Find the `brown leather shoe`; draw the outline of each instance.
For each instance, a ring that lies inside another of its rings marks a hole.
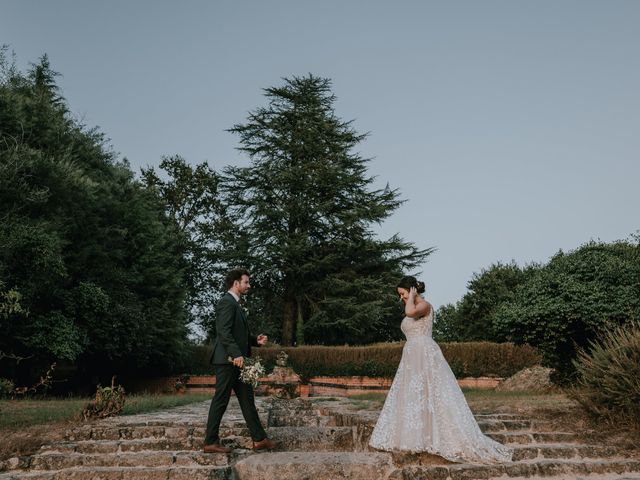
[[[203,449],[204,453],[223,453],[227,454],[232,452],[231,448],[221,446],[219,443],[213,443],[215,444],[211,444],[205,445]]]
[[[279,447],[279,443],[274,441],[267,438],[257,442],[253,441],[253,450],[257,451],[260,450],[273,450],[278,448]]]

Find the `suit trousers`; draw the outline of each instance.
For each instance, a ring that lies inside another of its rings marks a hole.
[[[238,368],[232,365],[215,365],[216,383],[216,389],[210,406],[205,437],[205,445],[212,444],[220,442],[219,433],[220,424],[229,402],[232,390],[234,391],[240,405],[242,413],[253,440],[257,442],[266,438],[266,433],[260,421],[255,405],[253,387],[242,382],[239,377],[240,371]]]

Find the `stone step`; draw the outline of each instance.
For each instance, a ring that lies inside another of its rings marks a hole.
[[[143,425],[111,426],[96,426],[91,428],[81,429],[66,432],[65,439],[70,441],[85,440],[109,440],[155,438],[169,438],[204,437],[205,427],[201,424],[200,426],[170,425],[159,425],[155,426]],[[311,418],[298,417],[294,419],[288,419],[275,417],[263,426],[276,427],[290,426],[307,427],[344,426],[353,426],[370,422],[362,422],[359,416],[349,415],[341,415],[337,417],[320,416]],[[532,430],[532,422],[528,420],[484,420],[477,422],[484,433],[503,433],[511,431]],[[245,422],[241,420],[232,422],[225,422],[221,427],[221,435],[241,435],[247,431]]]
[[[221,454],[208,454],[198,451],[185,451],[165,452],[157,451],[153,452],[147,451],[132,452],[105,454],[55,453],[47,453],[34,455],[20,468],[35,470],[58,470],[76,467],[149,467],[190,466],[194,467],[205,466],[228,466],[236,460],[238,456]]]
[[[514,462],[523,461],[529,461],[534,462],[540,460],[579,460],[584,459],[591,460],[604,459],[611,460],[629,458],[628,452],[622,452],[614,447],[610,446],[569,444],[531,444],[529,445],[518,445],[512,446],[514,452],[513,459]],[[451,463],[436,455],[425,453],[392,452],[394,463],[398,466],[420,465],[424,464],[434,465]],[[369,451],[378,451],[371,448]]]
[[[162,451],[197,450],[202,448],[203,439],[196,440],[191,438],[183,439],[178,439],[151,438],[147,439],[124,440],[92,440],[76,442],[69,442],[65,444],[55,444],[42,448],[47,451],[65,450],[83,454],[90,454],[99,453],[103,454],[123,452]]]
[[[491,433],[487,433],[487,436],[503,444],[518,444],[541,443],[577,443],[581,440],[578,434],[571,432],[539,432],[522,430],[524,431],[511,431]]]
[[[282,448],[293,451],[300,450],[325,451],[352,451],[355,447],[354,443],[355,439],[352,427],[319,427],[313,428],[287,427],[267,428],[267,435],[274,440],[281,442]]]
[[[79,467],[59,470],[45,471],[15,471],[7,473],[0,473],[0,480],[233,480],[232,468],[228,466],[176,467]]]
[[[110,440],[84,440],[73,442],[61,442],[44,446],[40,450],[39,455],[54,454],[110,454],[149,451],[198,451],[203,449],[203,434],[197,436],[169,438],[141,438]],[[268,437],[281,443],[282,448],[293,451],[306,450],[331,451],[350,451],[356,448],[356,439],[352,427],[271,427],[266,429]],[[233,448],[252,449],[252,441],[246,428],[232,432],[222,432],[222,444]]]
[[[300,480],[334,480],[338,479],[363,480],[371,480],[384,479],[396,469],[391,462],[391,455],[384,453],[322,452],[276,452],[253,455],[236,463],[234,468],[236,480],[270,480],[286,478]]]
[[[202,411],[202,413],[196,417],[184,419],[172,417],[168,418],[155,418],[151,417],[147,418],[141,415],[121,416],[116,416],[101,420],[97,423],[79,426],[71,429],[69,431],[89,429],[97,427],[118,427],[122,428],[135,427],[143,427],[166,426],[183,427],[187,428],[192,427],[201,427],[206,421],[206,417],[208,410],[208,405],[206,410]],[[244,424],[244,420],[240,411],[234,411],[229,407],[224,416],[222,424],[233,424],[240,423]],[[266,418],[270,411],[263,409],[258,409],[259,416]]]
[[[154,426],[95,426],[88,428],[75,430],[66,432],[64,438],[69,441],[88,440],[124,440],[150,438],[175,438],[204,437],[206,428],[202,423],[197,427],[162,425]],[[220,432],[222,435],[231,434],[237,434],[243,431],[247,431],[246,424],[243,420],[234,422],[226,422],[221,425]]]
[[[640,460],[628,459],[602,460],[593,460],[581,459],[579,460],[550,460],[524,461],[495,465],[454,464],[437,466],[421,465],[407,466],[403,468],[401,475],[396,475],[392,478],[400,480],[461,480],[501,478],[510,477],[522,478],[537,477],[546,477],[577,478],[575,476],[613,474],[619,475],[628,474],[640,474]]]
[[[289,410],[282,408],[274,408],[269,413],[267,417],[267,425],[272,427],[285,426],[319,426],[331,422],[332,417],[320,414],[319,411],[313,410]]]
[[[519,417],[501,418],[505,415],[499,415],[497,419],[490,416],[483,416],[476,419],[481,429],[485,432],[494,432],[516,430],[538,430],[545,431],[554,430],[552,423],[539,420],[534,421],[523,417]],[[328,414],[326,409],[324,414],[319,417],[319,422],[332,425],[341,426],[353,426],[363,424],[376,424],[377,416],[372,412],[336,412]]]
[[[353,413],[346,413],[336,412],[331,415],[329,420],[331,425],[340,426],[353,426],[365,424],[375,424],[375,420],[378,418],[367,418],[361,414]]]
[[[484,433],[490,433],[517,430],[522,430],[526,429],[530,430],[534,429],[534,423],[530,420],[510,420],[484,419],[482,420],[478,420],[478,425]]]
[[[290,419],[278,417],[269,417],[267,424],[270,427],[291,426],[304,427],[333,426],[338,426],[333,418],[333,417],[320,416],[308,417],[302,416]]]
[[[514,453],[513,457],[513,461],[547,459],[588,459],[622,457],[626,457],[626,455],[618,449],[612,446],[606,445],[566,444],[561,443],[557,444],[534,444],[512,445]]]
[[[487,436],[501,443],[511,445],[555,443],[574,444],[578,444],[580,440],[580,436],[572,432],[539,432],[527,430],[506,431],[486,433]],[[356,445],[366,445],[368,442],[373,430],[373,425],[361,425],[354,427],[357,432],[356,435]]]
[[[330,451],[366,450],[373,426],[360,424],[354,427],[271,427],[266,429],[268,437],[282,442],[282,447],[292,451],[307,450]],[[162,438],[151,437],[139,438],[120,438],[116,440],[83,440],[75,442],[63,442],[42,447],[43,451],[73,452],[86,454],[99,453],[133,452],[146,450],[157,451],[200,450],[203,446],[204,431],[197,435]],[[578,445],[579,436],[575,433],[561,432],[505,431],[487,434],[503,444],[518,445],[557,443]],[[247,428],[225,430],[221,429],[222,443],[233,448],[251,448],[251,441]],[[529,453],[523,455],[533,455]]]
[[[164,448],[171,445],[153,440],[125,442],[81,442],[74,444],[55,445],[53,449],[43,451],[35,456],[22,458],[19,468],[29,468],[42,470],[67,468],[75,466],[166,466],[176,462],[182,465],[226,465],[238,458],[238,453],[251,450],[251,440],[246,437],[228,437],[222,440],[224,445],[234,448],[234,454],[230,456],[201,453],[201,449],[171,450]],[[355,448],[353,431],[349,428],[336,428],[314,433],[304,428],[290,427],[271,428],[270,437],[281,442],[281,448],[290,451],[330,451],[339,452],[366,451],[367,447]],[[514,446],[514,461],[546,459],[566,459],[615,457],[621,455],[614,447],[593,445],[567,444],[524,444]],[[411,462],[410,457],[404,463]]]
[[[520,414],[500,413],[495,413],[483,414],[477,413],[473,415],[478,421],[486,419],[505,420],[526,420],[530,418]]]
[[[280,449],[290,451],[353,451],[356,447],[354,433],[352,427],[306,427],[293,426],[289,427],[272,427],[265,429],[269,438],[280,443]],[[252,448],[252,440],[247,436],[239,436],[235,437],[228,437],[222,438],[222,443],[233,448],[244,448],[248,449]]]

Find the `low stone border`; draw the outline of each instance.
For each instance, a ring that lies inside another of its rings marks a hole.
[[[299,377],[294,375],[272,375],[261,378],[259,387],[255,390],[257,395],[269,395],[276,392],[286,385],[296,385],[295,391],[302,397],[317,396],[333,396],[348,397],[373,392],[387,393],[391,385],[392,379],[380,377],[355,376],[347,377],[331,377],[325,376],[313,377],[305,384],[301,383]],[[215,390],[215,375],[187,375],[186,386],[182,391],[190,393],[206,393],[213,394]],[[145,390],[152,392],[176,392],[175,388],[177,377],[167,377],[142,382],[134,389]],[[462,388],[494,389],[502,382],[502,378],[487,377],[469,378],[458,379],[458,383]]]

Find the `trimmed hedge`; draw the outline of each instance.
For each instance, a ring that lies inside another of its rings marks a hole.
[[[304,379],[316,376],[364,376],[393,378],[400,360],[404,342],[375,344],[368,346],[339,346],[265,347],[254,349],[254,356],[260,356],[265,362],[268,372],[274,367],[277,354],[283,350],[289,355],[288,364]],[[541,356],[536,349],[527,345],[515,345],[511,343],[471,342],[462,343],[443,343],[439,346],[457,378],[487,376],[508,377],[523,369],[540,363]],[[194,346],[192,351],[189,374],[211,374],[213,369],[209,362],[212,346]]]

